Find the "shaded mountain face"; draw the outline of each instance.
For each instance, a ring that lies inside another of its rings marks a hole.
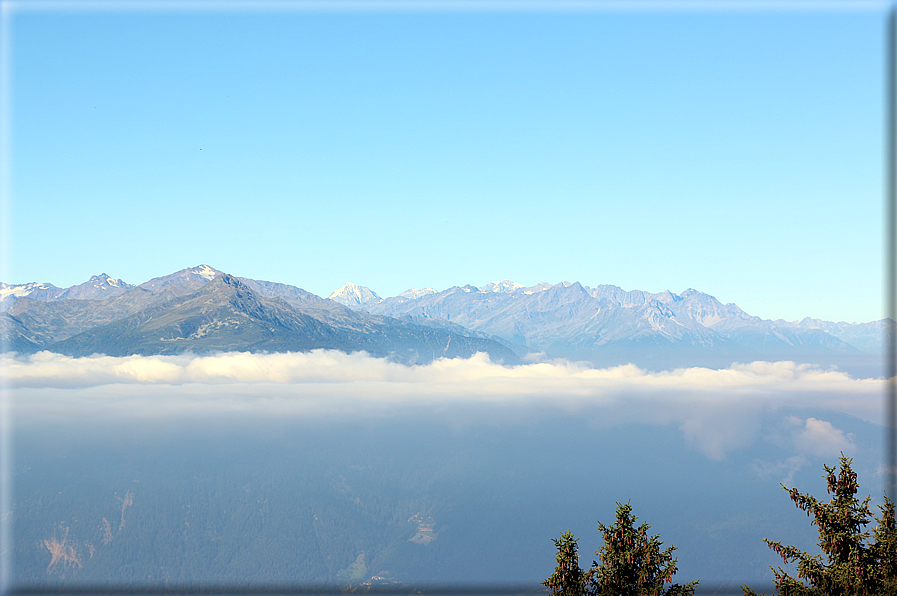
[[[115,356],[233,351],[274,352],[334,349],[349,352],[364,350],[377,357],[389,357],[404,363],[423,363],[441,357],[468,357],[477,352],[486,352],[497,362],[517,363],[520,359],[511,349],[490,339],[431,326],[421,326],[387,317],[358,313],[294,287],[251,280],[243,281],[227,274],[220,274],[208,281],[196,278],[196,272],[186,270],[165,278],[159,278],[104,301],[62,300],[46,303],[27,298],[19,299],[9,311],[0,315],[4,340],[9,349],[27,353],[43,349],[74,356],[82,356],[99,353]]]
[[[285,284],[238,277],[237,279],[246,285],[260,296],[271,298],[280,298],[295,306],[321,306],[325,301],[320,297],[297,287]]]
[[[82,299],[87,300],[102,300],[110,297],[119,295],[134,287],[133,285],[125,283],[120,279],[114,279],[103,273],[97,276],[92,276],[88,281],[81,284],[69,287],[58,296],[56,300]]]
[[[4,313],[0,314],[0,318],[4,323],[3,330],[5,339],[15,346],[24,340],[40,348],[57,342],[95,327],[113,322],[146,308],[159,301],[164,301],[166,296],[153,295],[139,288],[120,296],[101,301],[77,300],[68,300],[45,302],[34,300],[29,297],[20,299]],[[19,329],[18,336],[12,335],[10,329]]]
[[[286,349],[301,351],[322,347],[337,349],[341,346],[331,330],[317,320],[297,312],[284,303],[261,298],[232,276],[224,274],[215,278],[196,292],[144,309],[124,318],[91,329],[50,346],[51,351],[74,355],[97,353],[118,356],[133,354],[167,354],[191,351],[199,352],[244,350],[255,351]]]

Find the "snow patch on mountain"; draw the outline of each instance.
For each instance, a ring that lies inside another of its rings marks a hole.
[[[34,282],[23,284],[7,284],[0,281],[0,299],[5,299],[9,297],[13,297],[18,298],[26,296],[38,290],[52,289],[56,287],[51,284]]]
[[[508,279],[491,282],[483,286],[479,287],[479,291],[487,292],[504,293],[511,292],[524,287],[522,284],[514,282]]]
[[[132,287],[122,280],[112,278],[105,273],[101,273],[100,275],[91,277],[87,282],[96,288],[102,288],[109,287],[113,288]]]
[[[205,264],[202,264],[196,267],[187,270],[196,275],[204,278],[210,281],[219,274],[222,273],[217,270]]]
[[[399,294],[398,293],[398,297],[409,299],[415,299],[424,296],[438,293],[436,289],[429,287],[419,289],[417,288],[412,288],[405,291]]]

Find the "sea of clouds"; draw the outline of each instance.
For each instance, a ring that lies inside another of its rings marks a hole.
[[[793,458],[756,469],[759,474],[777,474],[802,467],[807,456],[829,457],[853,451],[855,438],[826,420],[826,413],[846,414],[876,424],[882,424],[884,380],[858,379],[839,371],[785,361],[734,364],[725,369],[688,368],[656,373],[628,365],[602,369],[563,360],[541,361],[515,366],[496,365],[483,353],[464,359],[442,359],[426,365],[409,366],[359,353],[318,350],[307,353],[189,355],[74,358],[47,352],[26,356],[7,355],[2,361],[6,412],[19,425],[88,418],[127,417],[151,420],[188,415],[252,415],[286,417],[388,416],[395,412],[436,411],[455,421],[471,416],[513,420],[556,412],[585,417],[596,427],[636,423],[678,426],[687,444],[715,461],[758,440],[777,442],[794,453]],[[783,409],[773,430],[761,427],[761,419]],[[813,416],[793,416],[795,410],[812,412]]]

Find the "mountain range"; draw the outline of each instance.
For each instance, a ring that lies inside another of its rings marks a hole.
[[[665,369],[688,366],[725,367],[736,361],[785,359],[833,366],[865,376],[880,374],[883,347],[895,339],[894,322],[889,319],[859,324],[805,318],[800,321],[768,320],[749,315],[734,304],[723,304],[712,296],[690,288],[681,293],[629,291],[608,284],[590,288],[577,282],[543,283],[529,287],[505,279],[482,286],[456,286],[440,292],[432,288],[412,289],[385,299],[367,287],[347,283],[325,299],[292,285],[232,276],[204,264],[133,285],[101,273],[82,284],[63,289],[46,283],[0,284],[0,335],[7,349],[22,353],[46,350],[73,355],[100,353],[111,355],[228,351],[303,351],[320,348],[367,352],[407,363],[424,363],[440,357],[468,356],[482,350],[494,360],[512,365],[533,352],[606,366],[633,363],[648,369]]]
[[[223,351],[279,352],[333,349],[349,352],[364,350],[373,355],[409,364],[428,362],[440,357],[467,357],[477,352],[486,352],[496,361],[512,364],[520,361],[517,353],[500,343],[472,330],[459,333],[456,325],[420,325],[390,317],[352,311],[339,303],[319,297],[294,286],[244,278],[238,278],[203,265],[153,279],[137,286],[119,284],[115,291],[95,288],[91,285],[76,298],[64,298],[63,293],[43,292],[48,284],[24,284],[36,289],[37,298],[22,291],[8,291],[6,296],[14,296],[5,312],[0,313],[0,337],[7,349],[26,354],[44,350],[75,356],[103,353],[111,356],[217,352]],[[5,286],[3,290],[16,289],[23,286]]]
[[[735,361],[785,359],[826,364],[878,365],[886,341],[894,342],[894,322],[887,320],[859,324],[830,322],[807,318],[800,321],[766,320],[748,314],[734,304],[723,304],[714,297],[690,288],[678,295],[668,291],[655,294],[638,290],[628,291],[608,284],[590,288],[577,283],[544,284],[528,287],[506,280],[478,288],[469,285],[414,297],[397,296],[352,307],[375,314],[450,321],[468,329],[484,332],[547,355],[610,365],[632,362],[652,369],[688,366],[727,366]]]

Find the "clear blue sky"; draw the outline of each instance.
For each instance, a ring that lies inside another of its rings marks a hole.
[[[325,296],[348,280],[368,286],[385,297],[412,287],[476,284],[507,278],[526,284],[567,280],[652,291],[698,289],[764,318],[866,321],[882,318],[884,9],[846,10],[571,10],[427,11],[191,10],[78,10],[41,10],[27,1],[8,5],[8,167],[4,279],[8,283],[48,281],[64,288],[103,271],[133,284],[202,262],[240,276],[290,283]]]

